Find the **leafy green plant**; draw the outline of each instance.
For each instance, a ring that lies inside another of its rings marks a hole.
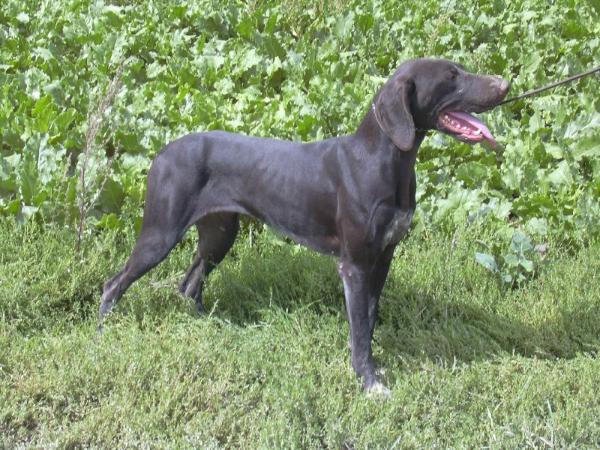
[[[369,100],[401,61],[421,56],[443,57],[459,61],[474,71],[499,74],[510,80],[514,94],[599,64],[600,58],[600,17],[596,2],[522,0],[474,4],[465,1],[401,3],[389,0],[324,0],[319,2],[204,0],[185,5],[172,1],[117,3],[65,0],[53,2],[5,0],[0,9],[0,213],[23,222],[34,219],[77,226],[79,215],[77,188],[81,172],[75,168],[85,150],[90,107],[100,97],[123,59],[129,61],[122,74],[123,86],[106,122],[98,131],[98,142],[114,161],[109,178],[88,212],[89,222],[102,229],[129,226],[133,221],[119,219],[128,207],[135,222],[141,214],[145,174],[152,158],[167,142],[189,132],[220,128],[241,133],[308,141],[353,132],[369,106]],[[550,234],[583,244],[598,235],[600,180],[600,98],[596,95],[598,78],[589,78],[534,98],[503,106],[484,116],[504,150],[493,153],[480,146],[472,147],[432,132],[419,151],[418,174],[419,219],[422,228],[454,228],[473,218],[506,224],[545,220]],[[87,180],[100,187],[95,174],[87,173]]]
[[[510,245],[508,249],[503,249],[496,246],[491,246],[482,241],[477,241],[486,248],[487,253],[475,252],[475,261],[495,275],[502,284],[508,287],[517,287],[536,276],[547,251],[547,245],[543,244],[535,246],[530,238],[526,234],[519,230],[515,230],[510,241]]]

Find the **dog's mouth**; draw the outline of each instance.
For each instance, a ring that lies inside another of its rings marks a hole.
[[[457,139],[470,144],[474,144],[486,140],[494,149],[497,145],[497,143],[486,125],[481,121],[469,113],[461,111],[442,111],[438,117],[438,126],[440,130],[449,134]]]

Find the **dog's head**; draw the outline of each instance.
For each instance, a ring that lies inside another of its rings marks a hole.
[[[471,114],[483,112],[492,108],[502,101],[508,93],[509,83],[500,77],[478,75],[467,72],[461,65],[446,60],[428,59],[417,59],[403,63],[380,91],[374,103],[374,111],[377,121],[382,129],[398,148],[407,151],[414,148],[416,130],[439,130],[467,143],[476,143],[486,140],[494,147],[496,142],[485,124]]]

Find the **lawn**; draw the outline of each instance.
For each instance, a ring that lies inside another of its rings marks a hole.
[[[507,288],[475,261],[476,238],[488,238],[484,229],[464,229],[451,236],[421,234],[400,244],[383,297],[373,350],[393,395],[389,400],[364,395],[350,365],[342,290],[333,259],[282,242],[269,232],[247,233],[209,281],[206,294],[207,317],[195,317],[192,304],[177,293],[176,284],[193,255],[194,239],[189,236],[164,263],[130,288],[100,336],[95,330],[101,283],[119,268],[133,242],[133,233],[104,233],[87,240],[80,256],[74,252],[75,232],[53,226],[17,226],[5,219],[0,232],[0,447],[15,448],[351,448],[596,447],[600,442],[600,363],[596,356],[600,343],[600,245],[594,244],[575,252],[550,242],[548,263],[542,264],[536,277],[518,289]]]

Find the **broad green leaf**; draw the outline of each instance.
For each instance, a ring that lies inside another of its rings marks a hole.
[[[528,272],[530,273],[534,271],[534,265],[533,261],[526,259],[522,259],[519,261],[519,265]]]
[[[570,185],[574,182],[569,164],[565,159],[558,164],[557,168],[548,174],[548,181],[556,187],[566,185]]]
[[[50,50],[46,48],[42,47],[38,47],[32,51],[33,54],[40,57],[41,58],[46,62],[51,60],[54,59],[54,56]]]
[[[354,13],[350,12],[348,15],[339,18],[336,24],[335,30],[336,36],[342,39],[348,37],[352,30],[354,26],[354,20],[355,18]]]
[[[593,136],[575,143],[574,148],[571,153],[574,159],[578,161],[584,157],[591,158],[595,158],[600,156],[600,131],[597,136]]]
[[[540,236],[546,236],[548,233],[548,221],[544,218],[540,218],[534,217],[529,219],[526,225],[527,230],[532,234]]]
[[[501,176],[502,181],[507,189],[510,191],[515,191],[519,189],[523,175],[522,169],[517,167],[511,167],[504,171]]]
[[[17,183],[16,174],[9,163],[5,159],[0,156],[0,198],[5,197],[11,196],[18,191],[17,187]]]
[[[113,230],[118,229],[123,227],[123,221],[114,213],[110,213],[108,214],[104,214],[98,222],[96,222],[95,226],[100,229],[107,230]]]
[[[54,125],[56,126],[57,131],[62,134],[66,133],[67,129],[68,129],[75,119],[77,114],[77,110],[73,108],[70,108],[63,111],[57,115],[54,121]]]
[[[483,181],[484,181],[488,174],[488,167],[481,163],[476,161],[473,161],[462,164],[456,170],[456,175],[458,179],[464,182],[467,187],[480,186]]]
[[[498,272],[498,267],[495,258],[490,254],[475,252],[475,258],[476,262],[483,266],[488,270],[494,273]]]
[[[16,200],[9,201],[3,209],[6,214],[13,216],[17,216],[19,213],[21,206],[20,200]]]
[[[512,275],[508,273],[504,273],[502,276],[502,281],[507,285],[512,285],[515,280],[513,276]]]
[[[39,179],[42,185],[48,184],[54,177],[61,166],[66,151],[62,148],[55,148],[48,143],[48,135],[44,134],[39,141],[37,168]],[[61,173],[65,171],[62,169]]]
[[[506,267],[511,268],[517,268],[520,262],[520,258],[517,255],[510,253],[503,256],[504,263]]]
[[[563,159],[564,157],[564,152],[562,148],[558,145],[549,143],[544,146],[545,151],[551,156],[555,159]]]
[[[533,245],[529,237],[524,233],[519,230],[516,230],[513,235],[511,242],[511,247],[512,251],[519,255],[522,255],[533,250]]]
[[[42,133],[47,133],[51,123],[56,116],[57,112],[54,103],[53,98],[51,94],[47,94],[36,102],[32,110],[32,116],[37,119],[35,123],[36,125],[34,131]]]
[[[156,61],[148,65],[146,71],[148,78],[152,79],[156,78],[163,73],[166,69],[167,68]]]
[[[101,207],[104,212],[112,212],[114,213],[119,212],[124,200],[125,195],[122,186],[117,182],[111,179],[108,179],[104,186],[99,198],[99,203]]]

